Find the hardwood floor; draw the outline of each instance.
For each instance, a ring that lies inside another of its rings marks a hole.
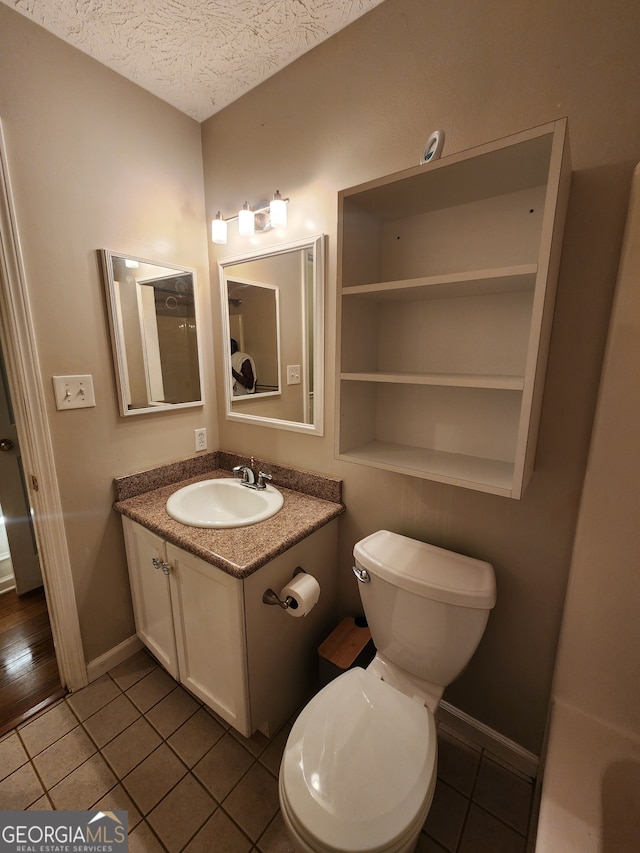
[[[18,597],[14,589],[0,595],[0,736],[49,703],[63,696],[65,692],[61,686],[44,593],[42,588]]]

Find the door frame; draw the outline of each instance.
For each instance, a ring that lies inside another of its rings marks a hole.
[[[0,118],[0,339],[2,344],[7,378],[24,465],[25,478],[33,513],[33,520],[58,667],[63,686],[74,691],[89,683],[82,642],[62,508],[38,356],[9,175],[2,123]]]
[[[24,474],[19,442],[7,382],[1,345],[0,348],[0,433],[3,439],[8,439],[10,446],[2,455],[0,462],[0,505],[4,521],[4,527],[8,545],[9,557],[16,594],[19,595],[40,588],[43,584],[42,573],[33,525],[33,517]]]

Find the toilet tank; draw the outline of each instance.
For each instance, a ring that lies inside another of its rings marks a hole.
[[[383,530],[370,535],[356,544],[354,550],[357,573],[366,570],[367,580],[358,584],[362,602],[374,643],[378,651],[398,667],[423,680],[445,687],[461,673],[473,655],[483,635],[490,610],[495,606],[496,596],[495,574],[491,564],[390,532]]]

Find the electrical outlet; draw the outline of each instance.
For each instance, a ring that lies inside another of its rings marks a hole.
[[[202,451],[207,449],[207,445],[206,428],[200,428],[194,430],[195,442],[195,451]]]
[[[287,365],[287,384],[289,385],[300,384],[301,380],[300,365]]]

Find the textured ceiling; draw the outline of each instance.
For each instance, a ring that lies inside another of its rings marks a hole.
[[[383,0],[0,0],[75,47],[199,121],[204,120],[378,4]]]

